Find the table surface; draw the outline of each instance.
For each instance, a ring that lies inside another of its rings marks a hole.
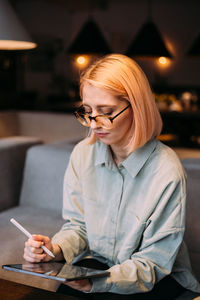
[[[80,299],[82,298],[77,298],[73,296],[64,295],[60,294],[50,291],[44,290],[37,288],[17,283],[2,279],[0,279],[0,299],[5,300],[23,300],[46,300],[44,299],[53,300],[53,299],[60,300],[75,300]]]

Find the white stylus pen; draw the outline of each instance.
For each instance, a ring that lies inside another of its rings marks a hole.
[[[14,225],[25,234],[28,238],[32,238],[31,232],[30,234],[22,225],[21,225],[13,218],[9,220],[11,221],[10,222]],[[41,248],[50,256],[54,258],[55,258],[54,254],[48,249],[44,246],[42,244]]]

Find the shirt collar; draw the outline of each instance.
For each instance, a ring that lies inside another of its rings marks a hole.
[[[104,144],[99,141],[97,141],[96,144],[96,150],[95,166],[99,165],[103,165],[103,164],[110,169],[116,170],[116,166],[113,159],[110,147],[109,146]]]
[[[148,142],[143,146],[139,148],[138,148],[127,157],[120,165],[124,167],[129,173],[132,177],[136,177],[139,172],[142,168],[154,150],[156,146],[158,141],[156,140],[151,140]],[[97,151],[95,161],[95,166],[105,164],[109,169],[116,170],[116,167],[113,160],[111,152],[110,147],[104,144],[97,140],[96,145],[96,149]]]
[[[139,148],[138,148],[127,157],[121,164],[129,173],[132,177],[136,177],[156,147],[156,146],[158,142],[157,140],[150,140],[143,146]]]

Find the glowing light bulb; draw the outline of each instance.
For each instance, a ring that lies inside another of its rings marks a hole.
[[[91,60],[91,57],[88,55],[76,55],[78,56],[74,57],[74,63],[77,69],[78,68],[80,70],[82,70],[87,67]]]
[[[79,65],[84,65],[86,62],[86,58],[83,56],[79,56],[76,60]]]
[[[167,62],[167,58],[165,57],[161,57],[158,59],[160,64],[165,65]]]

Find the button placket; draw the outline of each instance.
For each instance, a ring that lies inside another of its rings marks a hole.
[[[122,175],[119,171],[117,175],[118,176],[116,186],[116,192],[114,196],[111,198],[113,199],[111,209],[111,215],[110,238],[110,243],[109,243],[111,247],[110,252],[111,254],[110,257],[112,261],[114,256],[115,251],[116,237],[117,233],[116,229],[117,229],[118,216],[121,200],[122,199],[124,180]]]

